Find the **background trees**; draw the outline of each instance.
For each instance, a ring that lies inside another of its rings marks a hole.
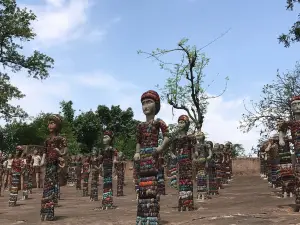
[[[1,67],[0,72],[0,118],[9,121],[14,118],[24,118],[28,116],[19,106],[14,106],[9,103],[10,100],[23,98],[25,95],[21,93],[21,91],[10,83],[10,77],[12,73],[16,73],[24,70],[29,76],[38,79],[46,79],[49,75],[49,69],[53,68],[54,61],[52,58],[38,51],[35,51],[30,54],[24,54],[23,44],[32,40],[33,40],[36,35],[33,31],[31,26],[32,22],[36,20],[36,16],[32,11],[25,8],[23,9],[18,7],[15,0],[0,0],[0,63]]]
[[[278,39],[279,41],[279,43],[283,43],[285,47],[290,47],[291,44],[300,41],[300,12],[298,15],[298,20],[293,24],[288,32],[284,34],[284,33],[280,35]],[[295,4],[300,3],[300,0],[286,0],[286,9],[291,11],[295,10],[294,9]]]

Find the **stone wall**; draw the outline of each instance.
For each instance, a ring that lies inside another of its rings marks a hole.
[[[238,158],[233,160],[233,175],[252,176],[259,176],[260,172],[260,162],[259,158],[250,158],[246,157],[248,158]]]

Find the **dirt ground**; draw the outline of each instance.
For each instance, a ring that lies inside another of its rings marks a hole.
[[[177,207],[177,191],[167,187],[167,195],[161,197],[161,214],[162,224],[175,225],[194,225],[198,224],[205,225],[233,225],[237,224],[250,225],[259,224],[263,225],[272,224],[279,224],[283,225],[294,224],[300,225],[300,214],[293,212],[292,205],[294,198],[283,199],[276,196],[275,190],[268,187],[267,182],[259,177],[234,177],[234,180],[221,191],[219,196],[215,196],[211,199],[204,202],[196,202],[197,209],[192,212],[178,212]],[[18,201],[19,205],[14,208],[8,208],[8,192],[3,193],[5,196],[0,198],[0,224],[7,225],[19,224],[30,225],[40,224],[73,225],[81,224],[92,225],[134,225],[136,214],[136,201],[131,180],[127,180],[127,184],[124,191],[127,196],[121,197],[115,197],[114,201],[117,208],[113,210],[103,211],[97,209],[100,205],[102,201],[94,202],[90,202],[88,197],[81,197],[81,192],[75,190],[75,187],[61,187],[62,197],[55,212],[57,219],[55,222],[40,222],[39,212],[40,208],[41,190],[34,189],[34,193],[30,197],[30,199],[23,201]]]

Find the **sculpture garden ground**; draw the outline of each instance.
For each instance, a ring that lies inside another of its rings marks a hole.
[[[197,210],[192,212],[185,212],[179,213],[177,210],[177,191],[166,186],[168,195],[161,197],[161,212],[162,224],[175,225],[194,225],[198,224],[207,225],[227,225],[240,224],[249,225],[260,224],[264,225],[269,224],[299,224],[299,213],[294,212],[291,204],[295,201],[289,198],[283,199],[276,196],[273,189],[269,188],[266,181],[257,176],[242,176],[233,178],[235,179],[221,191],[219,196],[215,196],[211,199],[203,203],[196,202]],[[127,179],[127,184],[124,189],[125,197],[115,197],[114,200],[117,209],[105,211],[94,210],[101,205],[101,201],[95,202],[90,202],[88,197],[81,197],[81,191],[76,192],[75,187],[62,187],[62,200],[59,201],[60,207],[56,208],[57,221],[51,222],[43,222],[43,224],[68,225],[80,225],[84,224],[89,225],[131,225],[135,224],[136,214],[136,201],[131,180]],[[30,195],[30,199],[25,201],[18,201],[18,208],[8,208],[8,202],[9,192],[5,192],[5,196],[0,198],[0,224],[12,225],[17,224],[30,225],[41,224],[39,215],[41,195],[41,190],[34,189],[34,194]],[[101,185],[99,191],[101,194]]]

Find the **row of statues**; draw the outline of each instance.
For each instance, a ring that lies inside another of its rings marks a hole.
[[[282,191],[282,197],[290,196],[291,197],[295,196],[295,205],[296,203],[295,211],[299,211],[300,207],[300,136],[300,96],[296,96],[291,99],[290,104],[292,113],[292,117],[289,121],[278,120],[278,133],[261,144],[259,152],[259,155],[261,163],[261,177],[268,180],[271,187],[276,188],[280,188]],[[287,135],[289,131],[291,135]]]
[[[157,92],[151,90],[144,93],[141,97],[142,108],[146,118],[145,122],[141,122],[137,127],[136,141],[137,140],[134,158],[134,179],[137,196],[137,216],[136,225],[151,224],[159,224],[160,216],[160,197],[165,194],[164,169],[164,163],[163,156],[168,154],[172,160],[172,177],[171,182],[174,187],[178,189],[178,211],[194,211],[193,183],[195,175],[197,184],[197,199],[205,199],[209,195],[219,194],[218,190],[232,178],[232,143],[228,142],[224,145],[205,140],[204,132],[199,131],[194,134],[188,134],[190,123],[189,116],[183,115],[178,118],[178,129],[175,135],[170,135],[168,127],[164,121],[154,117],[160,112],[160,98]],[[123,196],[124,176],[125,165],[124,158],[121,152],[117,152],[113,145],[114,135],[112,131],[105,131],[103,135],[103,147],[97,155],[94,151],[91,157],[73,159],[69,165],[68,180],[69,185],[76,183],[76,190],[82,190],[82,196],[87,196],[89,192],[88,188],[89,178],[91,173],[91,183],[90,198],[93,202],[98,200],[99,175],[103,177],[102,209],[113,209],[113,168],[117,173],[117,196]],[[59,179],[60,169],[65,166],[64,158],[68,152],[67,140],[60,135],[62,124],[62,118],[58,115],[52,115],[49,119],[48,128],[50,133],[46,141],[38,167],[45,166],[45,173],[40,214],[42,220],[54,220],[54,210],[60,197],[60,190]],[[23,149],[18,146],[16,150],[16,155],[13,159],[11,168],[18,168],[11,171],[10,206],[15,206],[20,182],[21,172],[24,167],[24,161],[21,157]],[[27,182],[25,190],[30,190]]]

